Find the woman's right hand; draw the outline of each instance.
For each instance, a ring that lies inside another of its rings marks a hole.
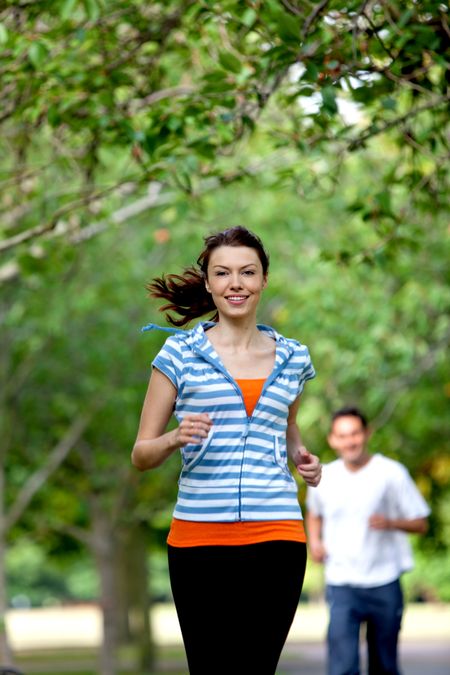
[[[132,463],[138,470],[143,471],[156,468],[181,447],[188,444],[197,444],[208,435],[212,422],[207,413],[195,414],[187,414],[176,428],[166,431],[167,426],[173,413],[177,392],[173,383],[159,369],[153,369],[143,407],[137,437],[133,447],[132,456]]]
[[[212,421],[207,413],[202,413],[200,414],[188,414],[183,418],[175,432],[176,443],[182,446],[189,444],[198,444],[200,440],[207,437],[212,425]]]

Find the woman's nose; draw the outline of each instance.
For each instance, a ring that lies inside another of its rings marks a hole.
[[[242,288],[241,279],[239,274],[234,274],[236,275],[232,275],[231,282],[231,287],[235,289],[238,288]]]

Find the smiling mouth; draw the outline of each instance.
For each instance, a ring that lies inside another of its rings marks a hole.
[[[234,303],[240,303],[246,300],[248,296],[242,296],[235,295],[231,296],[226,296],[227,301]]]

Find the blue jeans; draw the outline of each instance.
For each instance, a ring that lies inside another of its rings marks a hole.
[[[397,646],[403,610],[403,599],[399,579],[386,585],[368,588],[349,586],[326,586],[326,596],[330,611],[330,619],[327,638],[328,644],[328,675],[360,675],[359,652],[360,623],[367,622],[367,638],[369,675],[400,675],[397,660]]]

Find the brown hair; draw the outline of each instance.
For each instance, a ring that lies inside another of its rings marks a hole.
[[[347,416],[358,418],[361,422],[363,428],[367,430],[368,422],[366,417],[357,406],[345,406],[335,411],[332,415],[331,421],[331,425],[333,425],[334,421],[342,417],[349,417]]]
[[[269,266],[269,257],[259,237],[242,226],[238,226],[207,236],[204,240],[205,244],[204,248],[197,260],[197,265],[186,268],[182,274],[168,274],[154,279],[146,287],[152,297],[165,299],[169,302],[161,307],[160,311],[165,312],[167,320],[171,325],[182,326],[197,318],[211,312],[215,312],[212,320],[217,321],[218,317],[215,306],[210,293],[206,291],[205,282],[210,256],[215,249],[224,246],[244,246],[255,249],[262,265],[264,277],[267,273]],[[176,312],[181,318],[175,318],[167,313],[171,311]]]

